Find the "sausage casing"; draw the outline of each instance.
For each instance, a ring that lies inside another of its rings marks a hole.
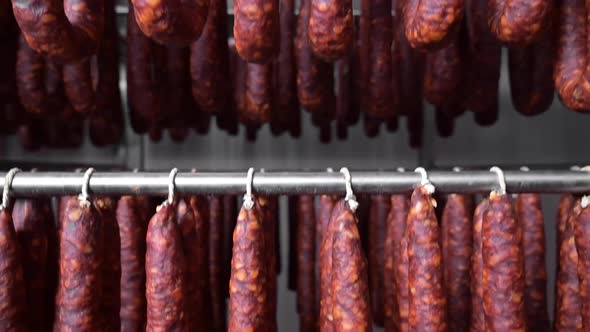
[[[488,0],[488,20],[491,30],[500,41],[507,43],[529,43],[537,39],[543,31],[544,23],[551,12],[552,5],[553,1],[543,0],[532,1],[524,0]]]
[[[226,314],[224,285],[221,283],[223,271],[222,267],[223,263],[223,241],[222,237],[223,231],[223,227],[222,223],[224,218],[222,200],[221,196],[211,196],[209,199],[209,249],[209,282],[211,289],[211,295],[214,324],[217,331],[225,331],[225,316]]]
[[[297,306],[299,313],[300,331],[314,331],[317,326],[316,296],[315,259],[315,246],[316,226],[314,197],[310,195],[302,195],[298,197],[298,206],[297,243],[298,274],[297,283]]]
[[[384,249],[387,233],[387,218],[391,208],[389,195],[372,195],[371,200],[368,234],[369,238],[368,259],[371,306],[371,310],[375,323],[380,326],[384,326],[384,288],[385,254]]]
[[[588,273],[590,272],[590,262],[588,261],[590,258],[590,208],[582,207],[580,212],[574,225],[575,241],[578,258],[578,272],[580,291],[580,298],[582,302],[582,329],[587,330],[590,326],[590,282]]]
[[[41,114],[46,113],[47,109],[45,107],[46,101],[45,78],[45,60],[43,56],[30,48],[23,35],[20,36],[18,50],[16,68],[16,79],[18,96],[21,104],[26,111],[32,114]]]
[[[272,63],[263,64],[249,63],[246,66],[245,108],[241,114],[241,120],[245,123],[250,123],[260,125],[270,121],[273,102],[273,87],[272,80],[273,74]]]
[[[310,0],[310,5],[308,35],[311,48],[315,56],[326,61],[333,61],[348,55],[352,49],[354,37],[354,25],[352,5],[352,0]]]
[[[26,291],[22,268],[19,261],[18,242],[14,228],[11,215],[8,211],[4,210],[0,212],[0,233],[4,240],[0,243],[0,247],[2,255],[0,266],[0,288],[2,301],[0,301],[0,328],[5,331],[22,331],[26,330],[26,301],[25,297]],[[86,315],[86,312],[81,313]]]
[[[236,49],[241,58],[248,62],[264,63],[270,60],[277,53],[279,46],[280,27],[279,22],[279,0],[237,0],[234,5],[234,34]]]
[[[486,212],[489,207],[489,201],[484,198],[477,206],[474,213],[473,228],[473,251],[471,259],[471,278],[470,287],[472,299],[471,306],[472,314],[471,316],[470,331],[475,332],[485,332],[485,317],[483,303],[483,254],[482,256],[483,242],[482,235],[483,219]]]
[[[464,0],[429,0],[425,1],[415,0],[404,1],[403,15],[406,37],[413,48],[420,48],[435,47],[444,42],[463,18],[464,4]]]

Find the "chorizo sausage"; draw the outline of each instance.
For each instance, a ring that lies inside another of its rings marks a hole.
[[[464,0],[429,0],[425,1],[415,0],[404,1],[403,8],[403,12],[404,28],[406,37],[413,48],[430,48],[438,46],[444,43],[462,20],[464,11]]]
[[[513,207],[508,196],[493,192],[489,199],[489,206],[484,216],[482,230],[482,243],[483,271],[482,277],[483,287],[483,303],[485,318],[485,330],[500,331],[523,331],[526,327],[525,296],[525,281],[522,242],[522,230],[515,218]],[[506,283],[512,286],[507,288]]]
[[[186,263],[182,243],[181,232],[176,222],[176,213],[174,205],[162,204],[151,219],[148,227],[146,239],[146,288],[147,310],[147,331],[176,330],[184,330],[186,326],[186,314],[184,304],[187,291],[185,276]]]
[[[437,132],[439,136],[444,138],[452,136],[454,131],[455,121],[455,116],[451,115],[449,111],[446,111],[438,107],[435,111],[435,120]]]
[[[424,98],[438,109],[445,111],[449,111],[448,114],[452,116],[459,113],[460,109],[453,106],[460,104],[461,98],[460,94],[462,81],[462,72],[461,51],[459,45],[460,41],[458,33],[454,33],[452,37],[450,37],[449,44],[440,49],[429,52],[426,56],[424,78]]]
[[[307,33],[310,45],[314,55],[325,61],[333,61],[347,55],[352,49],[354,37],[354,24],[352,0],[310,0],[309,25]]]
[[[224,107],[227,107],[227,97],[229,90],[227,84],[230,78],[229,67],[229,62],[227,24],[227,6],[225,1],[221,0],[210,0],[209,11],[203,32],[199,38],[191,44],[190,69],[192,81],[192,94],[200,109],[205,112],[210,113],[221,113]]]
[[[103,225],[95,208],[87,201],[79,201],[77,197],[67,199],[61,221],[60,236],[60,268],[58,292],[56,298],[56,318],[54,330],[100,330],[102,323],[100,312],[101,302],[96,300],[100,297],[102,287],[103,239]]]
[[[405,291],[406,300],[408,291],[406,278],[405,287],[397,288],[401,286],[398,278],[398,274],[397,270],[402,269],[401,243],[404,239],[404,235],[406,228],[407,217],[410,209],[410,201],[408,195],[392,195],[390,199],[391,209],[387,217],[387,231],[384,252],[385,261],[384,274],[384,302],[385,308],[384,312],[385,318],[385,332],[408,331],[407,311],[408,307],[406,306],[404,321],[402,321],[400,313],[400,303],[398,299]],[[405,266],[407,275],[407,263]]]
[[[209,250],[209,268],[212,305],[213,317],[215,324],[216,331],[225,331],[225,318],[226,314],[225,303],[225,296],[224,285],[222,284],[223,266],[223,241],[222,237],[223,231],[223,208],[222,201],[220,196],[211,196],[209,199],[209,241],[210,245]]]
[[[230,283],[230,307],[229,332],[246,331],[266,331],[267,325],[268,290],[266,286],[267,270],[264,239],[263,214],[257,201],[253,208],[249,210],[244,207],[240,211],[233,237],[234,245],[232,259],[232,267]]]
[[[162,2],[154,2],[143,0],[132,0],[134,14],[137,24],[143,33],[157,42],[164,45],[187,46],[199,37],[206,22],[209,4],[209,0],[199,0],[183,1],[179,0]]]
[[[316,226],[314,206],[314,197],[310,195],[302,195],[298,197],[298,213],[299,221],[297,225],[297,256],[298,262],[297,295],[297,306],[299,313],[299,321],[300,331],[314,331],[317,327],[316,295],[315,268],[315,246]]]
[[[557,45],[554,72],[554,77],[555,87],[561,98],[563,104],[568,108],[575,111],[584,112],[590,110],[590,88],[588,88],[588,76],[589,68],[586,60],[587,52],[587,43],[588,35],[586,29],[579,28],[588,26],[588,6],[586,2],[581,0],[565,0],[558,2],[558,6],[556,35]]]
[[[92,112],[95,108],[95,93],[93,84],[93,80],[91,72],[91,64],[90,59],[86,59],[66,64],[63,67],[63,77],[65,92],[70,104],[75,111],[84,114]]]
[[[270,121],[273,101],[272,76],[273,72],[272,67],[272,63],[263,64],[251,63],[247,63],[246,67],[245,98],[245,110],[239,115],[243,123],[251,123],[257,125],[261,125]]]
[[[320,195],[316,211],[316,234],[315,238],[316,242],[315,247],[315,268],[316,272],[315,289],[316,291],[315,296],[316,300],[315,304],[316,308],[316,313],[318,313],[320,309],[321,287],[320,272],[321,274],[321,263],[320,256],[323,239],[326,234],[330,220],[331,214],[335,204],[336,204],[336,197],[331,195]]]
[[[487,20],[490,26],[490,29],[500,41],[513,44],[518,43],[530,43],[538,38],[542,32],[544,27],[543,23],[550,14],[553,2],[546,0],[532,1],[524,0],[488,0],[488,7],[489,7]]]
[[[542,113],[549,109],[553,101],[554,92],[553,79],[553,74],[554,56],[555,52],[553,30],[551,26],[548,26],[539,40],[528,46],[511,46],[508,50],[508,58],[510,87],[512,102],[516,110],[521,114],[530,116]]]
[[[576,199],[570,212],[563,232],[561,238],[559,256],[560,263],[557,281],[556,313],[555,322],[555,327],[557,331],[583,331],[582,310],[583,306],[578,271],[579,259],[575,239],[575,226],[578,222],[578,218],[581,212],[580,200]]]
[[[279,49],[279,31],[280,27],[279,10],[279,0],[237,0],[234,5],[234,26],[233,30],[235,41],[237,51],[241,58],[248,62],[260,63],[264,63],[272,59]]]
[[[567,193],[562,195],[559,202],[556,221],[556,244],[557,242],[556,251],[556,257],[559,257],[560,246],[561,240],[565,231],[569,216],[572,209],[574,205],[575,199],[572,194]],[[560,260],[556,260],[556,271],[559,272],[559,264]]]
[[[45,291],[45,302],[44,307],[46,311],[47,323],[48,321],[47,329],[51,330],[54,324],[56,311],[55,308],[55,298],[58,287],[59,261],[59,240],[58,227],[52,205],[52,199],[43,199],[41,208],[45,219],[44,226],[44,230],[47,240],[47,277]]]
[[[46,100],[45,79],[45,60],[43,56],[30,48],[22,34],[19,39],[16,68],[16,79],[18,96],[21,104],[26,111],[32,114],[43,114],[47,111],[45,107]]]
[[[582,302],[582,329],[585,330],[590,328],[590,282],[588,275],[590,271],[590,264],[588,261],[590,258],[590,209],[581,205],[582,208],[574,225],[575,243],[578,256],[578,261],[577,265],[578,269],[579,284],[580,290],[580,298]]]
[[[165,82],[162,99],[166,102],[167,107],[167,111],[162,120],[165,127],[170,130],[171,138],[176,142],[181,142],[185,140],[188,135],[187,119],[192,119],[196,109],[192,107],[187,107],[187,103],[193,101],[190,89],[190,74],[189,70],[190,64],[190,50],[186,47],[181,47],[168,46],[165,50],[165,61],[166,65]]]
[[[4,240],[0,244],[2,255],[0,267],[0,287],[2,300],[0,303],[0,329],[7,331],[22,331],[26,330],[26,300],[25,296],[26,292],[23,274],[23,270],[19,260],[18,241],[15,231],[11,214],[3,209],[0,213],[0,233]]]
[[[266,283],[268,291],[268,298],[266,310],[266,325],[268,331],[277,331],[276,313],[277,299],[277,290],[276,263],[275,252],[276,240],[274,239],[277,219],[273,214],[273,198],[265,196],[258,197],[258,202],[263,218],[264,239],[265,247],[265,260],[267,268],[266,269],[267,274]]]
[[[192,196],[186,200],[190,205],[195,221],[196,236],[195,240],[197,243],[198,249],[197,254],[194,260],[194,264],[201,267],[196,277],[198,297],[201,304],[206,304],[198,310],[200,315],[199,320],[204,321],[210,320],[211,322],[203,326],[214,331],[218,331],[225,328],[224,319],[219,323],[217,315],[213,317],[213,308],[218,309],[212,301],[213,293],[213,289],[211,288],[210,273],[210,269],[204,267],[209,267],[209,259],[210,245],[209,240],[210,236],[209,231],[209,201],[206,197],[200,196]],[[221,313],[225,316],[225,310]]]
[[[45,208],[45,204],[42,200],[34,199],[19,199],[14,202],[12,213],[14,227],[18,244],[19,254],[24,276],[24,283],[26,291],[26,298],[27,318],[30,330],[39,331],[48,330],[51,324],[49,313],[46,309],[48,292],[45,289],[55,286],[49,283],[49,264],[48,227],[47,223],[52,221],[47,218]]]
[[[368,253],[369,273],[371,308],[373,318],[375,323],[380,326],[384,326],[384,282],[385,256],[384,249],[387,232],[387,217],[390,210],[390,198],[386,195],[373,195],[371,198],[369,223],[368,230],[369,244]]]
[[[42,54],[61,62],[68,62],[77,61],[94,53],[101,41],[104,23],[104,16],[105,6],[103,1],[93,0],[76,1],[71,0],[38,0],[33,2],[25,0],[13,0],[12,4],[14,15],[22,32],[32,49]]]
[[[471,314],[470,331],[475,332],[486,332],[486,327],[483,300],[483,261],[482,250],[483,246],[482,231],[484,216],[489,207],[489,201],[484,198],[477,206],[474,213],[473,224],[473,250],[471,260],[470,288],[471,292]]]
[[[287,285],[288,289],[293,291],[297,291],[297,281],[298,277],[297,264],[298,258],[297,251],[297,246],[298,212],[298,196],[288,196],[288,217],[289,221],[288,254],[288,276]]]
[[[232,242],[232,236],[237,219],[237,200],[235,196],[231,195],[225,195],[223,198],[223,228],[224,256],[224,275],[223,280],[224,290],[226,294],[226,298],[229,295],[227,285],[228,285],[231,272],[231,260],[233,243]]]
[[[413,331],[423,330],[436,331],[446,331],[447,327],[446,314],[446,300],[443,283],[442,255],[440,247],[440,232],[434,209],[434,201],[425,187],[419,186],[413,193],[411,199],[411,208],[408,216],[406,233],[407,237],[408,272],[408,287],[410,291],[409,302],[409,328]]]
[[[452,194],[448,196],[443,212],[441,225],[442,243],[443,278],[447,299],[447,315],[449,331],[469,331],[469,325],[471,314],[470,270],[473,245],[472,222],[474,207],[474,198],[469,195]]]
[[[121,294],[120,299],[121,303],[120,316],[121,324],[119,329],[123,332],[128,332],[139,331],[144,328],[146,321],[145,276],[145,254],[146,244],[145,239],[147,218],[140,215],[140,210],[147,210],[147,206],[141,206],[137,198],[130,196],[122,196],[117,203],[116,217],[119,229],[120,245],[121,274],[120,285]]]
[[[120,236],[118,224],[116,217],[117,201],[106,196],[95,198],[94,205],[103,228],[103,245],[102,282],[101,312],[102,318],[102,328],[109,331],[118,330],[120,327],[121,292],[120,283],[122,271],[121,264],[121,255]]]
[[[544,222],[541,204],[541,197],[537,194],[521,194],[517,196],[515,209],[517,217],[522,229],[522,244],[524,259],[525,291],[525,303],[527,330],[534,331],[549,331],[550,324],[547,309],[547,273],[545,261],[545,239]]]

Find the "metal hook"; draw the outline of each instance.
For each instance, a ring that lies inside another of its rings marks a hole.
[[[495,166],[490,168],[490,172],[496,173],[498,177],[498,188],[494,188],[493,191],[501,195],[505,195],[506,193],[506,184],[504,172],[499,168],[499,167]]]
[[[252,193],[253,181],[254,172],[254,168],[249,168],[247,173],[246,186],[246,192],[243,198],[243,205],[247,210],[251,210],[254,206],[254,201]]]
[[[7,174],[6,173],[4,184],[2,198],[2,203],[0,206],[0,210],[4,210],[8,208],[9,204],[9,195],[13,180],[16,174],[17,173],[21,171],[19,168],[11,168]]]
[[[349,168],[344,167],[340,169],[340,173],[344,175],[345,181],[345,186],[346,190],[345,201],[348,202],[350,208],[353,212],[357,209],[359,204],[358,203],[354,194],[353,189],[352,191],[351,175],[348,169]]]
[[[415,173],[419,173],[421,176],[421,180],[420,185],[424,187],[430,195],[434,194],[435,190],[435,188],[431,181],[429,180],[427,172],[423,167],[419,167],[414,170]]]
[[[168,195],[167,199],[165,203],[167,205],[172,205],[174,201],[175,191],[175,179],[178,172],[178,168],[174,168],[170,171],[169,175],[168,190]]]
[[[89,202],[89,185],[90,179],[93,173],[94,173],[94,169],[92,168],[88,168],[84,174],[83,177],[83,181],[81,189],[81,193],[78,195],[78,199],[80,203],[80,205],[87,206],[88,206]]]

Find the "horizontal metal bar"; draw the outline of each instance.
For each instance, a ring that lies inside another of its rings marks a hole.
[[[345,189],[344,177],[339,173],[315,172],[255,172],[253,180],[253,192],[263,194],[331,194],[344,193]],[[590,192],[590,173],[579,171],[506,171],[505,175],[508,193],[534,192],[539,193],[555,193],[564,192],[581,193]],[[147,172],[95,172],[90,179],[90,192],[96,194],[124,195],[122,194],[166,195],[168,188],[168,173],[164,172],[153,173]],[[12,185],[12,196],[28,196],[74,195],[80,192],[83,179],[83,173],[65,172],[21,172],[15,175]],[[243,194],[246,186],[246,172],[209,172],[195,173],[181,172],[176,176],[175,183],[176,192],[183,194]],[[463,171],[459,172],[439,171],[431,171],[429,177],[437,191],[443,193],[485,193],[497,187],[497,178],[495,174],[485,171]],[[388,171],[378,172],[352,172],[352,186],[355,193],[409,193],[420,181],[420,176],[412,172],[401,173]],[[3,186],[5,173],[0,173],[0,182]]]

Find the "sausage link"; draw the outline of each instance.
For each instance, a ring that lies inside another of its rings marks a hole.
[[[436,47],[444,43],[461,21],[463,17],[464,9],[464,0],[428,0],[424,1],[418,0],[406,0],[403,5],[403,16],[405,33],[406,37],[413,48],[429,48]]]
[[[574,205],[575,199],[572,194],[567,193],[562,195],[560,199],[557,213],[556,222],[556,243],[558,244],[556,250],[556,257],[559,257],[559,253],[560,249],[559,245],[562,241],[563,235],[566,229],[569,216],[572,209]],[[560,260],[556,260],[556,271],[559,271]]]
[[[274,198],[264,196],[258,198],[258,201],[263,218],[264,239],[265,247],[265,260],[267,268],[266,269],[267,274],[266,283],[268,291],[268,298],[266,310],[266,325],[267,331],[277,331],[276,312],[277,314],[277,280],[275,252],[276,241],[274,237],[275,233],[277,219],[273,211],[273,202]]]
[[[387,232],[387,218],[391,207],[390,203],[390,199],[388,195],[371,195],[370,213],[368,231],[369,242],[368,255],[371,309],[374,321],[378,326],[384,326],[384,282],[385,256],[384,249]]]
[[[574,225],[575,243],[578,256],[578,261],[577,265],[578,269],[579,284],[580,290],[580,298],[582,302],[582,329],[586,330],[590,328],[590,281],[588,275],[590,271],[590,264],[588,260],[590,259],[590,209],[582,205],[582,208]]]
[[[147,331],[177,330],[181,331],[186,329],[186,314],[184,305],[187,294],[185,275],[186,263],[182,243],[181,231],[176,222],[176,213],[174,205],[160,205],[156,213],[149,222],[146,239],[146,287],[147,309]]]
[[[586,29],[580,28],[588,25],[588,4],[583,0],[564,0],[558,2],[558,11],[557,16],[558,23],[556,31],[557,43],[557,51],[554,70],[554,80],[556,89],[560,96],[563,104],[568,108],[575,111],[586,112],[590,110],[590,90],[588,83],[590,72],[589,63],[586,58],[588,45],[588,38],[590,38]]]
[[[526,327],[525,296],[525,281],[522,242],[522,230],[515,218],[513,207],[508,196],[492,193],[489,199],[489,207],[485,213],[482,226],[483,288],[483,303],[485,318],[485,325],[486,331],[523,331]],[[506,283],[512,286],[506,289]]]
[[[100,297],[103,284],[102,280],[103,246],[103,225],[96,210],[89,202],[79,201],[77,197],[67,199],[61,221],[60,238],[60,271],[58,292],[56,298],[56,318],[54,330],[91,331],[101,330],[101,301],[97,301]]]
[[[91,112],[95,109],[95,93],[93,83],[93,78],[91,72],[91,63],[90,59],[85,59],[77,62],[70,63],[63,66],[63,76],[65,92],[70,104],[75,111],[83,114],[87,114]]]
[[[520,47],[516,46],[509,47],[508,56],[510,87],[512,102],[516,110],[524,115],[536,115],[547,111],[553,102],[554,91],[553,80],[553,69],[555,53],[553,30],[550,25],[544,31],[539,40],[528,46],[524,46]]]
[[[223,225],[224,261],[224,275],[223,279],[224,291],[226,293],[226,297],[229,296],[228,287],[231,270],[231,260],[233,244],[232,241],[232,235],[236,224],[238,211],[237,210],[237,198],[232,195],[225,195],[223,198]]]
[[[45,78],[45,60],[43,56],[30,48],[22,34],[19,39],[16,68],[16,79],[18,96],[21,104],[26,111],[32,114],[43,114],[47,112],[45,105],[46,101]]]
[[[101,41],[104,23],[104,16],[105,6],[103,1],[97,0],[86,0],[80,1],[72,0],[36,0],[32,2],[27,0],[12,0],[12,5],[15,17],[22,32],[32,49],[42,54],[47,55],[60,62],[68,62],[77,61],[94,53]]]
[[[409,326],[412,331],[447,331],[446,312],[446,300],[443,282],[442,255],[440,247],[440,233],[437,219],[434,210],[434,200],[422,185],[414,191],[411,198],[411,207],[408,217],[406,233],[407,237],[408,272],[408,287],[411,291],[409,298]]]
[[[316,226],[314,197],[310,195],[302,195],[298,197],[298,215],[299,221],[297,225],[297,256],[298,260],[297,297],[297,308],[299,308],[299,331],[315,331],[317,328],[316,290],[315,265],[315,246]]]
[[[287,285],[288,289],[293,291],[297,291],[297,284],[298,274],[297,263],[298,259],[297,250],[297,241],[298,219],[299,221],[298,212],[298,196],[288,196],[288,203],[289,233],[288,242],[288,278]],[[299,308],[297,305],[297,312]]]
[[[400,301],[397,299],[402,296],[405,289],[406,301],[408,289],[406,276],[405,287],[401,287],[400,281],[398,275],[398,270],[403,269],[403,265],[401,253],[401,244],[404,239],[404,235],[406,228],[407,217],[410,209],[410,201],[408,196],[404,195],[392,195],[390,199],[391,209],[387,217],[387,232],[384,251],[385,260],[384,277],[385,332],[408,331],[407,310],[406,305],[405,318],[402,322],[400,311]],[[407,263],[405,266],[407,276]]]
[[[141,206],[137,199],[132,196],[122,196],[117,203],[116,217],[119,228],[120,245],[121,275],[120,283],[121,297],[121,304],[120,317],[121,323],[120,330],[123,332],[131,332],[140,331],[145,327],[146,319],[145,282],[146,275],[145,268],[145,254],[146,244],[145,240],[147,218],[140,216],[140,209],[147,210],[146,206]]]
[[[484,216],[489,207],[489,201],[484,198],[477,206],[474,213],[473,224],[473,251],[471,259],[471,280],[470,284],[471,296],[471,315],[470,332],[486,332],[486,326],[483,301],[483,268],[484,270],[482,250],[483,246],[482,231]]]
[[[583,306],[580,285],[580,279],[578,273],[579,260],[575,237],[575,230],[581,211],[580,200],[578,199],[574,202],[570,212],[563,232],[561,238],[561,242],[558,243],[560,248],[559,257],[560,264],[558,273],[557,284],[555,327],[556,331],[583,331],[582,314]]]
[[[316,320],[319,319],[321,296],[322,292],[321,287],[321,251],[323,240],[327,233],[329,223],[332,211],[336,203],[336,197],[331,195],[321,195],[319,198],[318,204],[316,208],[316,213],[315,218],[316,222],[315,249],[314,253],[315,257],[315,300]],[[319,320],[317,324],[316,326],[319,326]]]
[[[547,309],[547,273],[545,261],[545,239],[544,222],[541,204],[541,197],[537,194],[519,194],[516,200],[515,210],[522,229],[522,245],[524,257],[525,291],[525,303],[527,330],[534,331],[549,331],[550,324]]]
[[[162,2],[152,2],[145,0],[132,0],[134,15],[137,23],[142,32],[149,37],[161,44],[168,45],[183,46],[187,46],[200,36],[207,18],[209,4],[209,0],[195,0],[185,1],[177,0]]]
[[[267,268],[265,251],[266,247],[264,235],[263,220],[264,216],[257,201],[255,205],[250,211],[243,206],[239,214],[233,237],[234,244],[232,260],[232,269],[230,283],[230,309],[229,332],[246,331],[266,331],[267,325],[268,290],[266,286]]]
[[[216,331],[225,331],[225,319],[226,315],[225,300],[225,291],[222,283],[223,267],[223,241],[222,237],[223,233],[223,212],[222,198],[219,196],[211,196],[209,199],[209,240],[210,245],[209,250],[209,268],[211,293],[213,317]]]
[[[449,111],[449,115],[455,115],[460,110],[451,108],[451,106],[460,104],[461,97],[460,95],[462,80],[462,68],[460,42],[458,33],[453,33],[449,40],[449,44],[440,49],[429,52],[426,56],[424,79],[424,98],[438,109]]]
[[[187,137],[189,132],[187,122],[193,122],[188,119],[193,119],[195,111],[195,107],[187,107],[187,103],[194,102],[190,90],[190,49],[186,47],[178,47],[170,46],[165,49],[166,76],[162,99],[166,102],[167,107],[167,111],[165,115],[162,119],[165,127],[170,130],[171,138],[176,142],[183,142]]]
[[[252,123],[257,125],[261,125],[270,121],[272,110],[273,99],[272,78],[273,72],[272,63],[262,64],[252,63],[248,63],[246,71],[245,106],[244,112],[240,116],[243,123]]]
[[[0,328],[4,331],[26,331],[26,301],[25,296],[26,292],[23,274],[23,270],[19,260],[19,252],[17,235],[16,235],[11,214],[3,209],[0,213],[0,233],[4,240],[0,244],[2,256],[0,267],[0,288],[1,292],[0,313]]]
[[[228,103],[227,96],[229,92],[229,87],[227,86],[230,76],[229,70],[227,22],[227,8],[226,1],[220,0],[210,0],[209,11],[204,29],[200,37],[194,42],[191,45],[190,69],[192,81],[192,95],[202,111],[209,113],[221,113]]]
[[[55,218],[52,199],[48,198],[42,200],[42,209],[45,220],[45,233],[47,240],[47,276],[44,301],[45,300],[44,307],[46,311],[47,331],[52,330],[56,318],[55,301],[57,291],[59,282],[59,244],[58,223]]]
[[[55,286],[49,283],[50,276],[49,265],[48,227],[47,223],[52,221],[47,216],[45,209],[45,201],[37,199],[20,199],[15,201],[12,211],[13,222],[16,233],[16,238],[18,242],[19,255],[23,270],[26,293],[26,302],[28,327],[32,331],[48,331],[52,328],[48,310],[46,310],[47,301],[46,297],[49,295],[46,289]]]
[[[533,42],[542,34],[543,28],[543,24],[550,15],[553,1],[547,0],[538,0],[534,1],[522,0],[488,0],[488,7],[489,7],[487,20],[493,33],[500,41],[513,44],[517,43],[526,44]]]
[[[321,113],[330,116],[329,112],[334,104],[333,83],[333,65],[318,58],[313,54],[308,35],[311,6],[311,0],[302,0],[300,6],[300,12],[297,23],[296,46],[297,86],[297,91],[299,102],[303,108],[312,113]]]
[[[237,51],[241,58],[248,62],[260,63],[264,63],[272,59],[279,49],[280,26],[279,9],[279,0],[237,0],[234,5],[234,26],[233,30],[235,41]]]
[[[354,34],[354,20],[351,0],[310,0],[310,6],[308,35],[310,46],[315,56],[325,61],[333,61],[348,55],[352,49]]]
[[[439,136],[444,138],[452,136],[454,131],[455,121],[455,117],[450,114],[453,111],[446,111],[445,108],[436,108],[435,111],[435,120],[437,132]]]

